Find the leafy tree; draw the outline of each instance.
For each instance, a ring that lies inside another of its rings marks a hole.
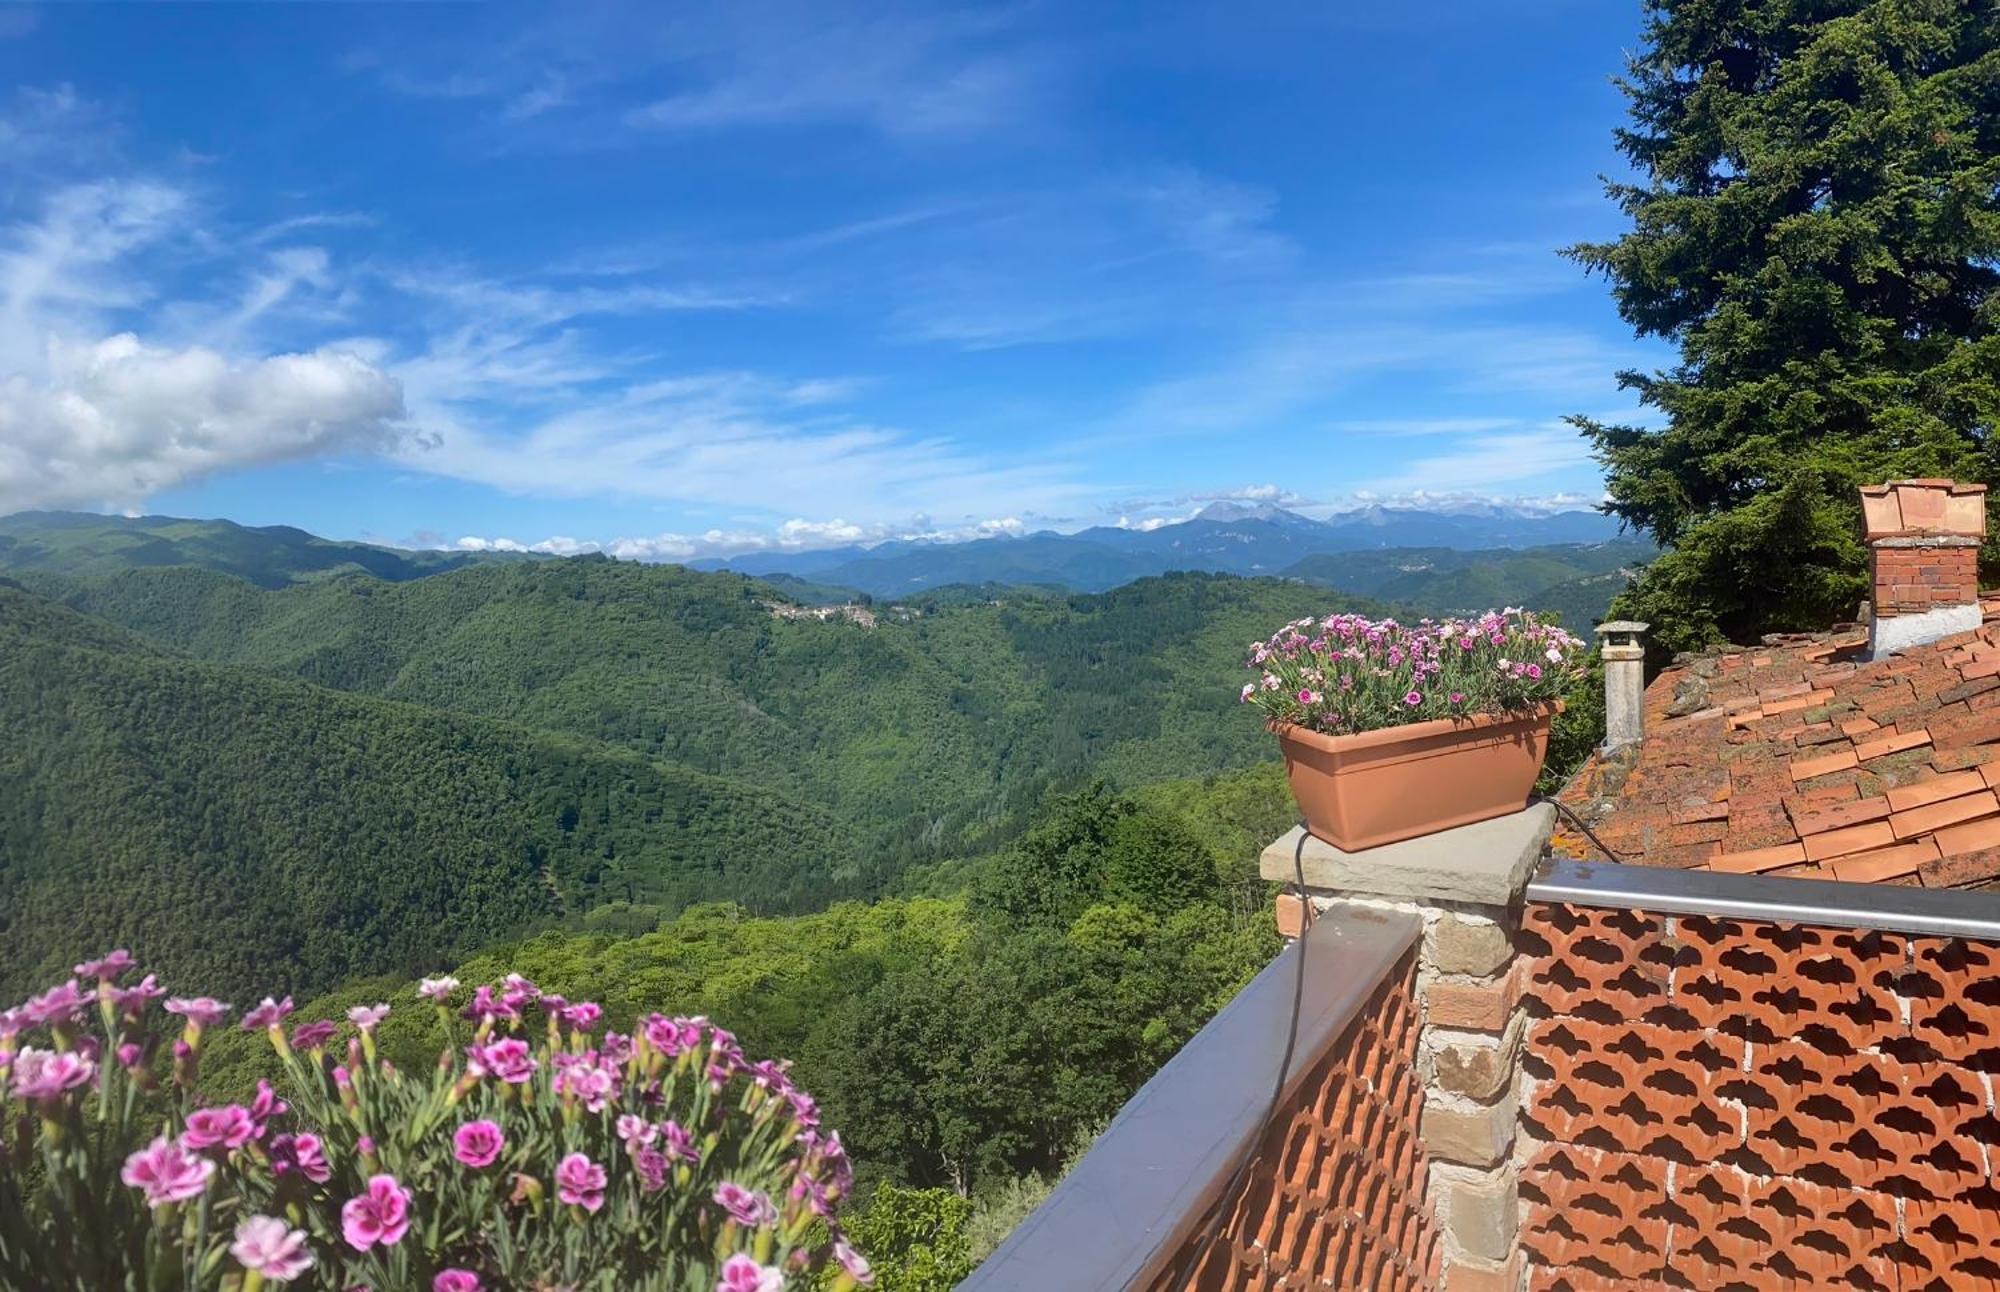
[[[1103,861],[1106,895],[1113,901],[1135,904],[1154,912],[1171,912],[1198,903],[1216,901],[1220,886],[1214,857],[1196,834],[1174,817],[1140,809],[1114,823],[1107,842]]]
[[[885,1185],[877,1189],[863,1209],[846,1217],[845,1227],[850,1241],[870,1258],[877,1271],[876,1287],[883,1292],[949,1292],[974,1268],[969,1231],[974,1206],[965,1198],[945,1189],[911,1189]]]
[[[1895,477],[1992,478],[1996,452],[1991,434],[2000,405],[2000,270],[2000,11],[1985,0],[1647,0],[1645,43],[1623,79],[1631,124],[1616,135],[1638,178],[1608,185],[1633,227],[1614,241],[1576,245],[1567,254],[1609,279],[1621,314],[1638,332],[1674,342],[1679,360],[1665,371],[1621,373],[1621,383],[1665,418],[1662,426],[1613,425],[1577,417],[1607,472],[1608,510],[1670,547],[1614,605],[1614,614],[1652,621],[1659,645],[1674,650],[1778,628],[1816,627],[1851,613],[1866,591],[1856,486]]]
[[[981,909],[1013,924],[1064,928],[1105,891],[1105,859],[1118,826],[1133,810],[1131,803],[1116,794],[1100,779],[1080,791],[1052,799],[1043,816],[990,867],[978,889]]]

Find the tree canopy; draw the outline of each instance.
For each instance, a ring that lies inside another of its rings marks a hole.
[[[1648,0],[1645,40],[1621,82],[1631,121],[1616,137],[1637,178],[1608,185],[1632,226],[1615,241],[1575,245],[1568,254],[1608,279],[1621,314],[1640,333],[1674,342],[1679,360],[1663,371],[1622,373],[1621,380],[1659,419],[1635,426],[1575,418],[1606,469],[1610,511],[1670,547],[1620,599],[1613,612],[1652,621],[1657,642],[1676,650],[1779,628],[1818,627],[1851,614],[1867,590],[1856,487],[1898,477],[1993,478],[1995,413],[2000,413],[2000,269],[2000,10],[1983,0]]]

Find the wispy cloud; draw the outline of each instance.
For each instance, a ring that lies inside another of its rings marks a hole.
[[[290,238],[297,234],[310,231],[363,228],[378,224],[377,218],[362,212],[331,211],[327,212],[309,212],[273,221],[245,235],[244,241],[250,245],[261,245]]]
[[[763,4],[732,8],[708,35],[708,45],[689,60],[685,84],[625,112],[626,123],[645,130],[703,130],[750,125],[856,122],[900,138],[953,135],[1020,123],[1040,81],[1039,61],[1027,50],[995,48],[990,42],[999,25],[994,19],[945,13]],[[771,39],[773,30],[785,30],[783,39]]]
[[[415,469],[545,497],[616,497],[744,509],[787,510],[808,506],[817,514],[875,517],[925,513],[953,526],[1004,512],[1035,510],[1082,494],[1058,462],[1005,463],[944,438],[911,434],[857,419],[827,404],[817,383],[786,383],[748,373],[718,373],[636,383],[585,398],[561,399],[553,413],[526,426],[497,424],[476,406],[477,388],[435,400],[424,369],[400,366],[426,440],[403,451],[399,460]]]
[[[857,127],[894,139],[916,141],[1020,129],[1040,119],[1039,105],[1050,93],[1051,55],[1015,33],[1006,11],[958,12],[904,5],[755,0],[751,3],[674,7],[613,3],[567,7],[559,18],[515,24],[500,39],[455,33],[454,41],[427,45],[385,40],[353,50],[343,65],[393,95],[476,105],[498,122],[518,126],[545,118],[594,123],[583,135],[570,127],[536,136],[546,146],[640,144],[650,139],[739,128]]]
[[[1397,470],[1363,482],[1358,490],[1387,495],[1489,489],[1493,486],[1537,479],[1562,471],[1580,468],[1589,464],[1588,445],[1574,428],[1560,422],[1532,429],[1472,437],[1447,449],[1409,459]]]
[[[1468,435],[1509,429],[1523,425],[1523,419],[1516,417],[1473,417],[1443,417],[1342,420],[1331,423],[1328,429],[1344,434],[1401,438]]]
[[[554,71],[544,73],[539,83],[511,98],[503,109],[502,116],[509,121],[526,121],[567,105],[571,100],[565,77]]]
[[[864,532],[903,532],[914,515],[942,533],[1045,510],[1078,496],[1065,459],[1006,460],[943,435],[882,424],[854,407],[870,383],[856,374],[679,369],[652,348],[605,342],[596,324],[668,313],[736,311],[775,304],[767,297],[660,277],[500,277],[469,268],[344,258],[299,236],[363,225],[314,211],[231,232],[225,205],[183,183],[138,177],[54,183],[0,237],[0,507],[125,504],[217,473],[308,457],[379,456],[417,472],[544,498],[627,498],[754,514],[793,513],[799,525],[864,526]]]
[[[1291,275],[1300,255],[1297,245],[1274,225],[1275,196],[1182,166],[1106,176],[1058,190],[1019,191],[967,203],[955,219],[934,221],[900,235],[879,286],[888,296],[889,326],[905,340],[940,342],[972,350],[1113,336],[1157,328],[1168,319],[1198,317],[1204,303],[1235,295],[1247,308]]]

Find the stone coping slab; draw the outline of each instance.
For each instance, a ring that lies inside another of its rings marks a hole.
[[[1374,897],[1420,901],[1462,901],[1505,907],[1518,897],[1541,859],[1554,827],[1555,808],[1539,802],[1512,814],[1358,852],[1345,851],[1317,837],[1307,836],[1301,859],[1306,887]],[[1262,850],[1259,873],[1265,880],[1295,881],[1294,854],[1304,827],[1296,827]]]

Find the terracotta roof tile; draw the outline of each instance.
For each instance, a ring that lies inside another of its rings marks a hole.
[[[1832,690],[1818,690],[1776,701],[1765,700],[1761,706],[1764,717],[1770,717],[1789,712],[1811,708],[1825,703],[1834,697]]]
[[[1931,761],[1934,768],[1941,773],[1947,773],[1968,768],[1976,768],[1991,762],[1992,752],[1982,748],[1965,749],[1940,749],[1935,752]]]
[[[1923,746],[1931,743],[1931,735],[1926,729],[1920,728],[1908,733],[1885,737],[1854,746],[1853,755],[1858,761],[1865,762]]]
[[[1687,805],[1674,812],[1670,819],[1671,824],[1680,825],[1722,820],[1728,816],[1731,807],[1727,801]]]
[[[1852,854],[1834,859],[1828,864],[1836,879],[1846,882],[1879,882],[1919,874],[1924,865],[1938,860],[1939,852],[1936,843],[1927,838],[1915,842],[1873,851]]]
[[[1877,797],[1864,800],[1853,800],[1824,807],[1795,809],[1791,814],[1792,822],[1799,835],[1803,837],[1886,818],[1895,808],[1894,797]],[[1971,774],[1973,782],[1964,793],[1983,788],[1984,783],[1976,772]]]
[[[1952,888],[1991,881],[2000,874],[2000,849],[1990,848],[1980,851],[1940,857],[1937,861],[1925,862],[1919,867],[1918,876],[1927,887]]]
[[[1818,778],[1816,784],[1808,788],[1794,786],[1793,793],[1784,797],[1788,812],[1796,804],[1803,805],[1811,811],[1831,805],[1852,801],[1862,796],[1859,791],[1862,781],[1870,774],[1857,769],[1831,774]]]
[[[1889,822],[1897,838],[1906,840],[1959,823],[1974,820],[2000,811],[2000,801],[1990,789],[1891,815]]]
[[[2000,882],[2000,597],[1982,604],[1994,620],[1977,632],[1880,661],[1855,661],[1847,639],[1780,637],[1755,652],[1729,652],[1660,673],[1645,692],[1647,738],[1630,767],[1595,759],[1563,794],[1573,805],[1608,798],[1617,805],[1596,827],[1622,858],[1644,864],[1941,886]],[[1667,715],[1693,688],[1700,708],[1669,719]],[[1587,856],[1588,843],[1565,829],[1561,844]]]
[[[1804,853],[1809,860],[1820,861],[1849,854],[1894,846],[1898,837],[1889,821],[1878,820],[1867,823],[1811,835],[1803,839]]]
[[[1992,787],[1993,779],[1983,776],[1977,768],[1939,776],[1893,789],[1886,794],[1886,804],[1890,811],[1901,812]]]
[[[1939,829],[1934,837],[1941,856],[1952,856],[2000,846],[2000,817],[1990,817]],[[2000,804],[1996,804],[1996,810],[2000,810]]]
[[[1664,868],[1687,869],[1706,865],[1719,851],[1718,843],[1705,843],[1682,845],[1663,845],[1647,850],[1644,855],[1647,864],[1656,865]]]
[[[1804,781],[1814,777],[1855,767],[1859,761],[1856,750],[1849,749],[1837,753],[1793,760],[1789,765],[1790,777],[1795,781]]]
[[[1798,843],[1745,851],[1717,854],[1707,859],[1707,867],[1712,870],[1733,873],[1757,873],[1806,861],[1804,846]]]
[[[1728,823],[1722,819],[1669,826],[1660,837],[1669,845],[1680,844],[1715,843],[1723,839],[1728,834]]]
[[[1939,692],[1937,698],[1941,704],[1950,704],[1965,700],[2000,688],[2000,676],[1986,676],[1951,687]]]

